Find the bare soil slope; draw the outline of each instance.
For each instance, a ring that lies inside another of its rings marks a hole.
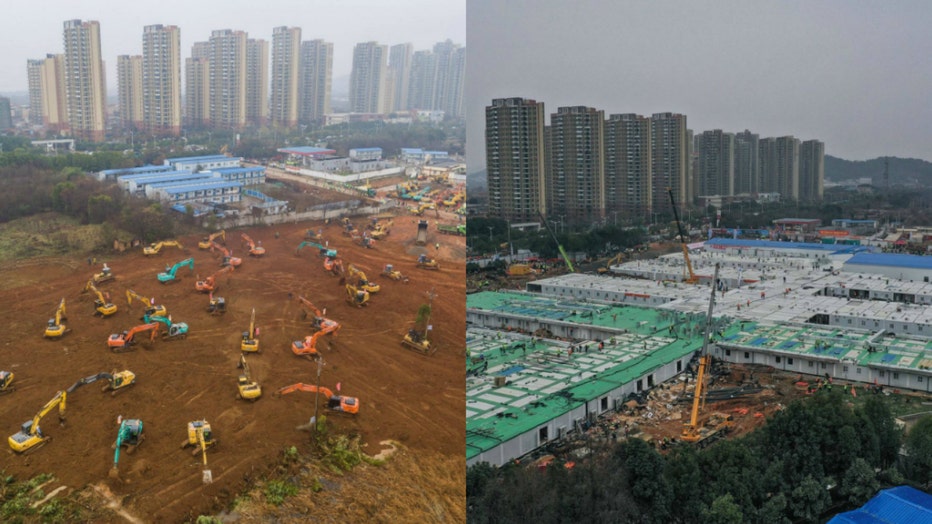
[[[3,438],[14,433],[60,390],[91,374],[128,369],[137,374],[137,384],[113,396],[100,392],[100,383],[84,386],[67,396],[67,423],[61,427],[54,412],[42,419],[41,428],[52,440],[30,455],[3,454],[2,469],[22,478],[48,471],[71,490],[90,485],[106,486],[127,514],[146,522],[176,522],[219,510],[281,455],[282,447],[307,443],[309,435],[294,428],[308,421],[314,410],[314,395],[297,392],[276,399],[275,390],[296,382],[315,383],[316,363],[291,353],[290,343],[312,333],[294,296],[303,295],[343,326],[335,338],[324,338],[322,385],[361,399],[359,416],[331,415],[333,431],[360,434],[372,456],[379,452],[379,442],[390,438],[404,443],[411,451],[462,457],[464,446],[464,397],[465,239],[438,235],[432,222],[428,246],[415,246],[416,219],[406,216],[396,218],[390,235],[370,250],[352,243],[337,224],[303,223],[244,230],[268,250],[264,258],[249,258],[237,232],[227,231],[227,246],[244,261],[235,271],[217,279],[229,311],[220,317],[207,314],[208,295],[195,291],[197,275],[203,279],[220,268],[215,254],[197,249],[198,237],[181,238],[187,253],[170,246],[154,257],[144,257],[140,249],[106,259],[117,279],[100,285],[120,311],[106,320],[93,316],[93,298],[80,290],[101,265],[89,266],[86,259],[61,258],[20,261],[0,265],[0,303],[4,304],[6,335],[0,345],[0,368],[15,372],[17,390],[0,398]],[[167,306],[173,321],[190,324],[188,339],[139,344],[133,352],[113,353],[106,347],[107,336],[140,324],[141,304],[126,305],[127,288]],[[338,277],[326,273],[315,248],[295,252],[307,229],[320,229],[346,263],[354,263],[383,288],[361,309],[349,304]],[[261,353],[246,356],[253,376],[263,387],[263,397],[253,404],[235,398],[241,333],[248,329],[251,308],[256,310]],[[180,449],[189,420],[208,419],[220,444],[207,455],[214,483],[203,485],[200,458]],[[402,348],[400,341],[432,289],[434,294],[431,338],[439,350],[430,357]],[[143,419],[146,439],[135,453],[120,455],[121,480],[108,479],[119,416]],[[66,297],[68,335],[56,341],[42,339],[43,329],[62,297]],[[180,268],[177,282],[162,285],[155,274],[190,255],[195,258],[195,272]],[[422,251],[440,260],[440,271],[416,269],[415,260]],[[407,284],[378,276],[387,262],[411,278]]]

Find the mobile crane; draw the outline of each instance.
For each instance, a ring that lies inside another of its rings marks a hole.
[[[253,308],[251,314],[249,330],[242,333],[241,348],[241,352],[248,352],[259,353],[259,343],[257,331],[255,324],[255,308]]]
[[[223,267],[228,265],[236,267],[240,266],[242,262],[241,258],[233,256],[231,251],[225,247],[212,241],[210,251],[218,250],[222,255],[220,266]]]
[[[55,339],[60,338],[70,331],[62,321],[66,319],[66,307],[65,298],[62,298],[61,302],[56,310],[54,318],[49,319],[47,326],[44,333],[44,338]]]
[[[94,301],[95,311],[94,315],[97,316],[107,317],[111,316],[117,312],[117,306],[109,301],[109,297],[105,297],[103,293],[100,292],[94,284],[93,280],[89,280],[86,285],[84,291],[90,291],[95,294],[96,298]]]
[[[59,408],[59,421],[63,426],[65,421],[66,401],[67,392],[63,391],[59,391],[32,419],[23,423],[20,431],[9,437],[8,442],[12,450],[18,453],[25,453],[36,449],[40,446],[45,444],[51,437],[44,435],[40,428],[39,423],[44,416],[57,407]]]
[[[347,265],[348,278],[356,280],[356,286],[358,289],[362,289],[372,294],[379,292],[380,286],[377,284],[368,280],[365,273],[351,264]]]
[[[716,263],[712,283],[703,342],[700,354],[699,363],[695,384],[693,403],[689,421],[684,426],[681,437],[683,441],[697,444],[701,446],[707,444],[721,436],[731,427],[732,423],[730,416],[721,416],[719,422],[710,429],[704,429],[699,423],[699,414],[705,403],[706,389],[706,379],[710,372],[712,357],[709,350],[709,345],[712,334],[714,301],[720,265]]]
[[[110,349],[115,352],[122,352],[131,350],[133,345],[137,344],[136,335],[142,333],[150,332],[149,342],[155,341],[158,335],[160,324],[156,322],[146,324],[138,325],[129,330],[116,334],[112,334],[108,337],[107,344]]]
[[[674,214],[675,219],[677,226],[685,262],[686,270],[688,270],[688,276],[685,280],[686,283],[691,284],[695,284],[699,282],[699,278],[694,273],[689,254],[687,243],[688,240],[681,225],[677,207],[672,188],[667,188]]]
[[[175,281],[177,271],[182,267],[188,266],[192,273],[194,270],[194,258],[189,258],[176,263],[174,266],[166,267],[165,272],[162,272],[157,275],[158,280],[163,284]]]
[[[225,230],[221,230],[210,235],[202,240],[198,244],[199,249],[204,250],[210,249],[211,245],[215,239],[220,238],[221,242],[225,242]]]
[[[246,244],[247,244],[249,249],[248,252],[250,256],[260,257],[264,255],[266,252],[265,248],[261,246],[261,241],[257,244],[245,233],[241,233],[241,237]]]
[[[111,391],[114,396],[120,389],[136,384],[135,383],[136,374],[128,370],[110,373],[100,373],[79,379],[66,390],[67,393],[71,393],[81,386],[102,380],[107,381],[101,391],[104,392]]]
[[[156,316],[167,317],[168,315],[167,308],[163,305],[155,305],[155,298],[148,299],[138,294],[132,290],[128,289],[126,292],[127,301],[130,306],[134,298],[143,304],[145,308],[144,312],[144,316],[139,319],[144,320],[145,316]]]
[[[231,264],[222,268],[213,274],[209,276],[204,280],[197,280],[195,287],[198,292],[211,292],[217,290],[219,286],[216,284],[216,280],[225,273],[233,272],[234,268]]]
[[[143,248],[143,255],[148,256],[159,254],[161,248],[166,247],[177,247],[183,250],[184,248],[180,242],[174,241],[161,241],[163,242],[153,243]]]
[[[143,434],[143,422],[138,419],[123,419],[120,425],[115,443],[113,444],[114,454],[113,465],[109,474],[111,478],[118,478],[118,464],[120,451],[123,446],[127,446],[127,454],[132,454],[145,438]]]
[[[565,262],[569,271],[572,272],[576,272],[576,271],[570,259],[562,245],[557,238],[553,230],[550,226],[546,219],[543,215],[539,213],[540,218],[548,232],[551,236],[557,246],[558,250]]]
[[[284,387],[278,390],[278,395],[284,395],[296,391],[303,391],[313,393],[321,393],[328,399],[327,408],[332,411],[340,413],[353,414],[358,414],[360,404],[358,398],[354,397],[335,395],[329,388],[300,383],[297,383],[292,385]]]
[[[244,372],[238,376],[237,386],[238,388],[237,398],[245,400],[254,401],[261,397],[261,386],[251,378],[245,359],[245,355],[241,354],[239,366]]]

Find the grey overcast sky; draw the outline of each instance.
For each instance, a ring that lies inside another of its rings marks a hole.
[[[301,27],[303,40],[323,39],[334,43],[334,78],[350,75],[353,47],[356,43],[374,40],[387,45],[411,42],[415,50],[430,49],[435,43],[448,39],[465,44],[465,0],[137,0],[120,1],[108,0],[19,0],[10,2],[1,10],[4,22],[0,38],[0,93],[27,91],[26,62],[32,58],[44,58],[46,53],[63,53],[63,21],[73,19],[100,21],[102,54],[107,66],[108,86],[116,87],[116,56],[124,54],[141,54],[143,26],[156,24],[180,26],[182,58],[188,58],[193,42],[207,40],[213,30],[224,29],[245,30],[250,37],[271,41],[272,29],[278,26]]]
[[[561,106],[583,105],[603,109],[607,114],[675,112],[686,114],[688,127],[696,132],[714,129],[736,132],[748,129],[763,136],[792,135],[803,140],[823,140],[827,154],[851,160],[863,160],[887,155],[932,160],[932,2],[925,0],[795,0],[791,1],[633,0],[467,0],[467,159],[470,173],[484,168],[484,109],[493,98],[522,97],[544,102],[547,118]]]

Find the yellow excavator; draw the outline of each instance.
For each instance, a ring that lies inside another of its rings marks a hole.
[[[218,238],[220,238],[222,242],[225,242],[225,230],[221,230],[210,235],[201,240],[198,244],[199,249],[204,250],[210,249],[212,243]]]
[[[99,284],[115,279],[111,269],[106,263],[104,263],[101,272],[93,274],[92,280],[95,284]]]
[[[119,372],[115,371],[111,373],[100,373],[79,379],[66,390],[67,393],[72,393],[81,386],[102,380],[106,380],[101,390],[103,392],[111,391],[113,396],[123,388],[134,385],[136,376],[132,371],[125,370]]]
[[[359,408],[359,402],[358,398],[354,397],[335,395],[329,388],[300,383],[297,383],[292,385],[284,387],[278,390],[278,395],[284,395],[296,391],[301,391],[315,393],[319,392],[327,398],[327,408],[332,411],[349,414],[358,414]]]
[[[163,305],[155,305],[155,298],[150,299],[142,296],[133,291],[128,289],[126,292],[127,301],[129,305],[132,305],[133,299],[135,299],[142,303],[145,308],[144,313],[144,317],[141,317],[140,320],[147,316],[151,316],[168,317],[167,308]]]
[[[436,205],[432,202],[422,202],[416,209],[412,209],[413,214],[417,216],[422,216],[424,212],[428,210],[432,210],[436,208]]]
[[[357,289],[363,289],[369,293],[373,294],[379,292],[380,286],[377,284],[368,280],[365,273],[352,264],[348,264],[347,269],[347,278],[351,281],[355,280]]]
[[[204,452],[204,463],[206,466],[206,450],[220,443],[213,435],[210,424],[205,420],[194,421],[189,422],[187,426],[188,432],[188,438],[181,443],[181,448],[184,449],[190,446],[196,448],[192,451],[192,455],[196,455],[200,452]]]
[[[92,280],[89,280],[86,285],[84,291],[90,291],[95,294],[96,298],[94,301],[95,311],[94,316],[108,317],[111,316],[117,312],[117,306],[109,301],[109,297],[100,292],[94,284]]]
[[[260,385],[251,378],[245,359],[245,355],[241,354],[239,366],[243,371],[243,373],[239,375],[237,384],[238,388],[237,399],[241,399],[245,400],[254,401],[261,397],[262,391]]]
[[[363,289],[356,287],[353,283],[345,283],[346,294],[346,299],[348,303],[358,308],[360,308],[367,305],[370,297],[369,292]]]
[[[714,302],[720,266],[716,262],[712,284],[703,343],[700,353],[699,365],[696,378],[693,402],[689,422],[685,423],[681,437],[683,441],[695,444],[701,447],[706,445],[721,437],[733,424],[731,415],[716,415],[716,421],[709,420],[710,424],[700,426],[699,419],[700,412],[705,403],[707,377],[710,373],[712,358],[709,349],[709,345],[712,334]]]
[[[44,333],[44,338],[55,339],[60,338],[70,331],[62,321],[66,320],[66,307],[65,298],[62,298],[61,302],[56,310],[54,318],[50,319]]]
[[[12,384],[14,379],[14,374],[9,371],[0,371],[0,395],[12,392],[16,389]]]
[[[241,352],[248,352],[259,353],[259,348],[258,331],[255,325],[255,308],[252,309],[250,322],[248,331],[242,333],[241,348]]]
[[[143,248],[143,254],[146,256],[157,255],[163,247],[177,247],[183,250],[184,248],[180,242],[172,240],[173,241],[162,241],[157,243],[153,243]]]
[[[24,453],[32,451],[45,444],[52,437],[44,435],[39,425],[40,419],[57,407],[59,408],[59,420],[63,426],[65,421],[66,401],[67,392],[63,391],[59,391],[32,419],[23,423],[20,431],[9,437],[8,441],[12,450],[18,453]]]
[[[624,261],[625,257],[624,253],[619,253],[614,256],[605,262],[605,264],[597,269],[597,273],[601,275],[609,273],[612,265],[618,264]]]

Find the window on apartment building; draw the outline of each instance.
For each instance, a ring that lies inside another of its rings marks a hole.
[[[847,319],[847,323],[850,325],[852,323],[852,319],[848,318],[850,319]]]

